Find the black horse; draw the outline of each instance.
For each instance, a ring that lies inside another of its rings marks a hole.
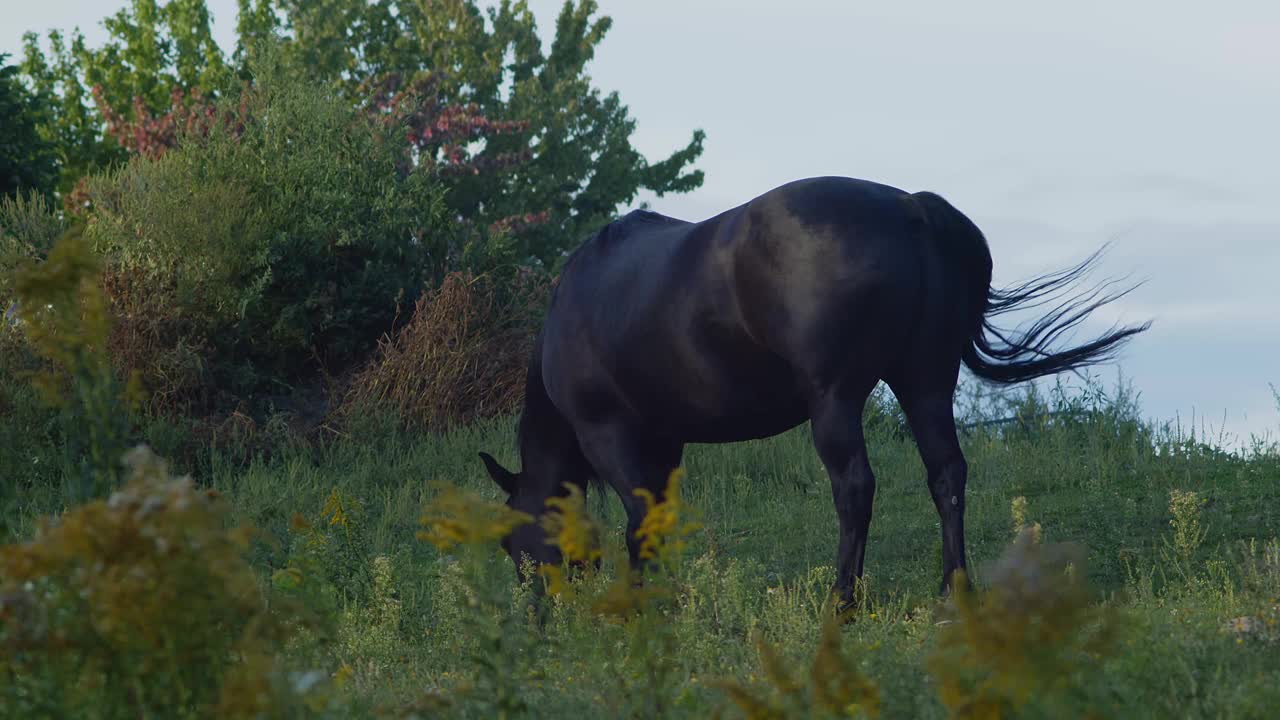
[[[1015,338],[990,323],[997,314],[1040,304],[1077,278],[1096,258],[1005,291],[990,288],[992,261],[985,237],[973,223],[939,195],[837,176],[793,181],[705,221],[692,223],[637,210],[607,225],[576,250],[565,264],[529,364],[525,402],[517,430],[522,472],[510,473],[485,452],[480,454],[491,476],[509,496],[508,506],[539,517],[549,496],[566,494],[564,483],[603,479],[618,493],[629,517],[627,541],[633,567],[639,566],[636,531],[646,508],[634,491],[643,487],[660,499],[669,472],[680,465],[685,443],[728,443],[773,436],[810,420],[817,450],[830,476],[839,523],[837,592],[847,601],[861,574],[875,488],[861,424],[865,401],[879,380],[887,383],[904,410],[928,474],[928,485],[942,523],[944,593],[954,570],[966,567],[963,524],[967,470],[953,423],[953,398],[961,362],[980,378],[1006,385],[1107,360],[1122,341],[1150,325],[1121,328],[1074,349],[1051,351],[1048,346],[1097,307],[1130,291],[1091,294],[1062,303]],[[517,528],[502,543],[518,566],[522,552],[538,563],[559,563],[560,557],[536,522]]]

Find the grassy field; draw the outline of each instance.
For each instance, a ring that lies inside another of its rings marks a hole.
[[[247,554],[267,602],[278,608],[291,598],[323,621],[270,648],[281,691],[298,703],[293,716],[470,717],[804,717],[873,715],[884,717],[1267,717],[1280,703],[1280,511],[1276,504],[1280,457],[1273,446],[1236,454],[1139,422],[1126,402],[1094,398],[1076,420],[976,431],[963,438],[970,465],[967,523],[970,569],[978,590],[965,614],[936,596],[940,567],[940,532],[914,445],[888,413],[872,423],[869,440],[878,489],[868,551],[866,596],[855,619],[824,637],[824,598],[833,577],[836,522],[828,485],[805,428],[762,442],[689,448],[679,514],[702,524],[645,587],[667,592],[652,600],[614,583],[613,563],[554,599],[540,625],[528,615],[528,589],[516,588],[510,562],[492,541],[442,551],[418,537],[424,509],[440,493],[439,481],[494,501],[498,495],[475,456],[483,448],[515,467],[510,420],[487,423],[437,438],[366,429],[363,441],[343,440],[321,450],[289,447],[244,465],[213,454],[198,462],[199,481],[228,500],[229,523],[262,530]],[[19,664],[11,653],[7,667],[51,673],[33,685],[9,675],[5,717],[53,716],[78,696],[83,716],[138,717],[137,709],[96,700],[76,671],[54,662]],[[10,537],[30,537],[37,514],[58,506],[57,493],[46,485],[8,496],[5,519]],[[610,553],[620,553],[624,518],[617,498],[596,492],[586,502]],[[148,623],[180,625],[201,603],[169,605]],[[1064,576],[1051,563],[1061,543],[1083,549]],[[1018,527],[1037,525],[1041,544],[1013,547]],[[640,610],[624,618],[601,609],[610,601]],[[9,468],[33,461],[10,446]]]

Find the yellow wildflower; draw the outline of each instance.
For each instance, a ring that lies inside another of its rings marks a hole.
[[[576,484],[564,483],[570,493],[565,497],[552,497],[547,499],[545,505],[558,512],[549,512],[542,517],[541,524],[547,533],[547,543],[558,546],[566,560],[571,562],[594,561],[602,557],[599,539],[600,533],[598,525],[591,520],[585,508],[585,500],[580,488]]]
[[[529,514],[513,510],[503,504],[487,500],[472,492],[465,492],[452,485],[446,485],[427,507],[419,523],[426,528],[417,534],[418,539],[428,541],[442,551],[446,551],[457,545],[482,544],[505,537],[517,526],[534,521]]]
[[[344,687],[349,681],[354,674],[354,670],[348,663],[344,662],[335,672],[333,676],[336,685],[340,688]]]
[[[559,566],[545,564],[538,566],[537,573],[547,579],[547,592],[554,596],[560,596],[568,590],[564,575],[563,569]]]
[[[337,488],[333,488],[323,505],[322,514],[329,519],[329,525],[341,527],[347,529],[351,522],[351,514],[354,501],[341,492]]]
[[[725,692],[729,699],[748,718],[768,719],[790,717],[795,710],[806,716],[880,717],[881,694],[878,685],[857,670],[854,663],[841,652],[839,625],[834,615],[829,614],[824,621],[818,647],[809,670],[809,683],[805,682],[788,671],[785,658],[761,636],[756,635],[756,643],[767,688],[767,694],[757,694],[740,682],[729,680],[714,681],[709,684]],[[753,673],[748,676],[749,683],[756,683],[758,677]]]
[[[680,524],[680,483],[684,474],[683,468],[677,468],[670,473],[663,502],[657,502],[652,492],[641,487],[633,492],[645,502],[646,513],[635,535],[641,541],[640,558],[651,559],[663,554],[662,548],[666,548],[673,552],[678,552],[686,545],[681,538],[690,534],[702,526],[697,523]]]

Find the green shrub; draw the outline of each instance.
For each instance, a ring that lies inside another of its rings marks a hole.
[[[28,196],[0,197],[0,297],[7,305],[11,298],[11,274],[24,259],[42,258],[67,228],[67,221],[40,195],[33,193]]]
[[[428,171],[407,169],[403,162],[407,141],[399,127],[384,127],[325,87],[296,81],[266,56],[254,67],[255,79],[236,102],[224,100],[217,110],[229,119],[182,133],[176,147],[154,158],[137,156],[119,170],[93,178],[88,187],[94,210],[89,217],[89,234],[118,274],[143,279],[154,308],[148,314],[165,310],[187,324],[176,341],[207,348],[212,380],[238,393],[263,388],[273,381],[290,383],[321,366],[341,369],[363,354],[391,325],[401,304],[410,304],[448,262],[449,239],[442,216],[440,186]]]
[[[0,502],[7,503],[20,499],[30,507],[36,487],[47,490],[55,486],[50,476],[56,471],[64,446],[57,410],[43,402],[28,380],[32,374],[48,369],[49,363],[38,355],[23,331],[14,285],[15,271],[24,264],[42,258],[65,229],[65,225],[39,195],[0,198],[0,446],[10,450],[0,454],[0,477],[10,482],[0,482]],[[13,530],[0,520],[0,539]]]

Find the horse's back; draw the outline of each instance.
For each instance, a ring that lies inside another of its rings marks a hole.
[[[580,248],[566,268],[547,321],[543,361],[548,390],[565,404],[623,413],[640,422],[662,423],[702,438],[756,437],[775,433],[804,420],[808,387],[857,365],[874,374],[897,362],[905,351],[926,278],[926,224],[920,208],[906,192],[880,183],[826,176],[789,183],[707,220],[691,223],[648,212],[634,212],[609,225]]]

